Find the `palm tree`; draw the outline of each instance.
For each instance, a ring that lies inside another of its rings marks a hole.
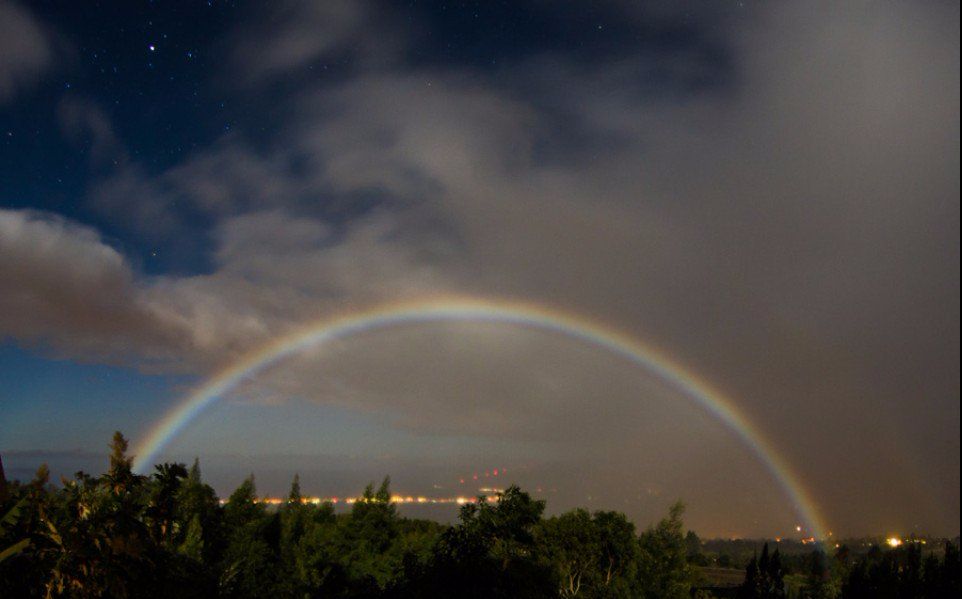
[[[153,487],[151,492],[150,503],[146,511],[146,515],[151,524],[151,531],[154,541],[159,544],[166,544],[172,540],[175,517],[177,512],[177,497],[183,481],[189,476],[185,465],[180,463],[165,463],[155,466],[156,471],[153,476]]]

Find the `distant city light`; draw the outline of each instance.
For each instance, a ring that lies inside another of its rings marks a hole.
[[[889,546],[894,548],[898,547],[902,544],[902,540],[900,538],[896,537],[889,537],[886,541],[886,542]]]
[[[394,495],[389,498],[389,503],[400,504],[456,504],[461,505],[478,502],[478,498],[461,496],[455,497],[444,497],[408,496]],[[301,502],[317,505],[325,503],[337,504],[342,503],[349,505],[366,501],[363,497],[353,497],[341,498],[336,497],[304,497]],[[289,499],[278,497],[262,497],[257,500],[258,503],[279,506],[287,503]],[[484,497],[486,501],[494,503],[500,501],[500,496],[496,494]],[[481,493],[488,492],[500,493],[501,489],[480,488]],[[221,498],[220,503],[224,504],[228,501]]]

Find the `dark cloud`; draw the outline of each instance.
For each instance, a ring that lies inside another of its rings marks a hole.
[[[25,210],[0,210],[0,277],[5,283],[0,299],[0,335],[40,346],[47,346],[60,355],[90,362],[106,361],[150,368],[156,362],[172,364],[189,345],[181,344],[188,338],[164,321],[148,305],[129,265],[123,256],[102,241],[95,231],[52,215]]]
[[[116,134],[109,118],[94,102],[71,97],[61,102],[58,108],[58,116],[65,135],[77,146],[88,152],[93,166],[100,167],[110,164],[119,165],[127,162],[128,158],[126,150]]]
[[[125,165],[96,186],[91,194],[93,209],[109,219],[132,228],[149,239],[156,240],[187,229],[192,221],[201,218],[207,221],[255,209],[296,202],[302,186],[290,172],[284,156],[261,156],[242,140],[228,135],[212,147],[196,152],[190,159],[159,174],[151,174],[139,164]]]
[[[398,54],[403,48],[405,34],[395,26],[389,27],[385,15],[390,12],[388,7],[377,6],[370,2],[342,0],[319,3],[298,2],[287,0],[260,7],[256,13],[226,41],[226,51],[231,57],[234,71],[242,82],[249,84],[276,83],[280,77],[301,74],[306,70],[315,69],[320,72],[327,70],[328,66],[348,60],[370,67],[394,62]]]
[[[15,3],[4,1],[0,3],[0,104],[8,101],[18,93],[36,82],[42,72],[50,66],[54,53],[49,35],[27,10]]]

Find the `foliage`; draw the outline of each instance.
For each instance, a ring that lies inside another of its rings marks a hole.
[[[887,551],[875,550],[864,556],[855,563],[848,577],[841,586],[841,595],[844,599],[887,598],[958,597],[960,585],[960,559],[958,546],[947,541],[944,546],[941,560],[935,553],[923,560],[920,543],[910,543],[904,547]]]
[[[623,513],[578,509],[544,518],[545,504],[517,487],[463,506],[454,526],[401,517],[391,499],[389,478],[368,487],[348,513],[335,513],[333,505],[306,502],[296,475],[286,500],[274,510],[258,498],[254,476],[247,477],[223,504],[202,478],[199,464],[158,464],[149,478],[133,473],[124,436],[117,432],[112,439],[107,471],[99,478],[80,471],[54,488],[43,466],[32,482],[5,482],[0,504],[0,597],[233,597],[379,597],[396,599],[427,597],[629,598],[675,599],[710,596],[713,591],[697,584],[696,567],[711,562],[711,546],[683,528],[683,504],[672,505],[667,517],[639,534]],[[843,545],[831,559],[822,550],[794,557],[789,576],[783,553],[765,547],[749,561],[740,596],[753,598],[824,597],[957,597],[959,588],[959,550],[951,542],[939,553],[922,554],[919,543],[890,551],[876,549],[855,558]]]
[[[694,574],[686,559],[687,549],[682,519],[685,507],[683,503],[677,502],[669,509],[669,516],[644,532],[639,539],[640,552],[638,574],[638,596],[662,599],[681,599],[689,596]]]
[[[739,599],[785,599],[787,595],[780,553],[778,548],[769,556],[769,545],[765,542],[760,558],[756,559],[754,555],[747,567],[745,580],[739,591]]]
[[[582,509],[577,509],[548,519],[541,524],[538,544],[543,558],[550,566],[554,577],[558,584],[557,594],[561,597],[632,597],[638,565],[639,551],[634,526],[622,513],[598,511],[593,515]]]
[[[30,543],[30,539],[22,539],[11,544],[5,547],[7,541],[7,530],[13,528],[19,519],[20,515],[27,503],[27,499],[25,497],[7,511],[5,515],[0,519],[0,562],[16,555],[28,547]]]

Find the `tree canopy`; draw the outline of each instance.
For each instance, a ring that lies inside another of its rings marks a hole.
[[[676,599],[711,596],[709,588],[699,582],[699,566],[708,563],[698,536],[683,527],[684,504],[674,503],[665,518],[640,532],[622,512],[577,509],[545,518],[546,503],[516,486],[462,506],[455,525],[402,517],[391,500],[390,479],[369,485],[347,513],[337,513],[331,503],[314,504],[303,499],[300,477],[295,475],[285,502],[270,508],[259,498],[254,475],[245,478],[223,503],[201,477],[200,464],[159,463],[148,477],[133,473],[126,439],[118,431],[111,440],[107,471],[99,477],[80,472],[56,486],[49,483],[49,471],[43,466],[31,482],[0,480],[0,597],[233,597],[410,597],[615,598]],[[844,546],[831,559],[819,549],[794,566],[790,577],[779,549],[770,552],[767,543],[747,564],[738,596],[748,599],[802,597],[956,597],[959,587],[959,551],[949,543],[941,554],[923,555],[917,545],[898,551],[875,551],[853,560]]]

